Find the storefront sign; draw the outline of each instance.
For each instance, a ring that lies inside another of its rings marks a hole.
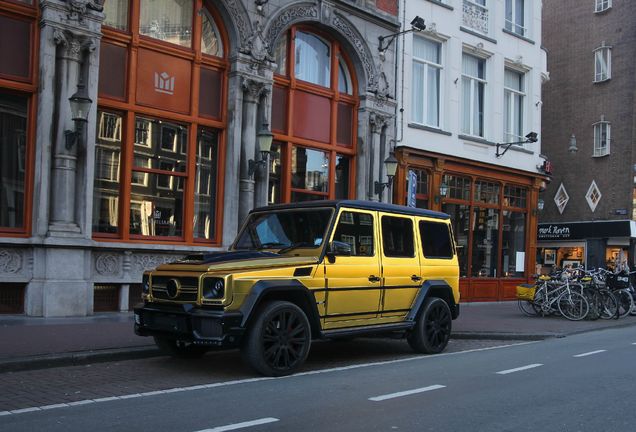
[[[188,113],[190,105],[191,77],[191,65],[189,61],[154,51],[140,48],[138,52],[136,96],[137,103],[167,110],[184,113]]]
[[[416,195],[417,181],[417,177],[415,171],[409,169],[408,176],[408,201],[407,203],[408,207],[416,207]]]
[[[562,224],[538,224],[538,240],[567,240],[596,238],[619,237],[631,237],[630,221],[601,221],[597,222],[586,222]]]

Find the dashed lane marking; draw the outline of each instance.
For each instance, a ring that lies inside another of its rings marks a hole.
[[[584,357],[600,353],[605,352],[607,351],[605,350],[595,350],[597,351],[593,351],[575,355],[572,356],[576,358],[583,357]]]
[[[249,421],[221,426],[210,429],[201,430],[196,432],[224,432],[255,426],[271,423],[280,421],[276,418],[271,417],[265,418]]]
[[[543,366],[543,364],[529,364],[531,365],[522,366],[517,368],[505,370],[497,372],[495,373],[502,375],[504,375],[517,372],[526,370],[538,367]]]
[[[415,389],[399,392],[378,396],[369,398],[369,400],[377,402],[401,397],[421,393],[444,388],[447,386],[439,385],[433,385],[427,387]]]

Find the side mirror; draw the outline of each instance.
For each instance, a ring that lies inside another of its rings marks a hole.
[[[336,256],[351,256],[352,252],[351,245],[347,243],[338,241],[332,241],[329,245],[328,249],[327,256],[330,262],[334,262]]]

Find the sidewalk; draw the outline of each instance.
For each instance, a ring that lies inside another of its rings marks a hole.
[[[102,313],[91,317],[73,318],[37,318],[18,316],[0,316],[0,372],[41,368],[101,361],[139,358],[160,355],[151,338],[134,335],[132,313]],[[475,339],[537,340],[553,337],[564,337],[568,335],[607,328],[636,325],[636,317],[629,316],[616,320],[606,320],[571,322],[559,317],[528,317],[517,308],[517,301],[490,303],[462,303],[460,317],[453,322],[452,338]]]

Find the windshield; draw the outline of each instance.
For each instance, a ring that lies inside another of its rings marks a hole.
[[[255,249],[277,249],[281,253],[300,248],[316,248],[322,246],[331,217],[334,209],[324,208],[311,209],[283,210],[251,214],[245,226],[238,236],[234,246],[236,250]]]

